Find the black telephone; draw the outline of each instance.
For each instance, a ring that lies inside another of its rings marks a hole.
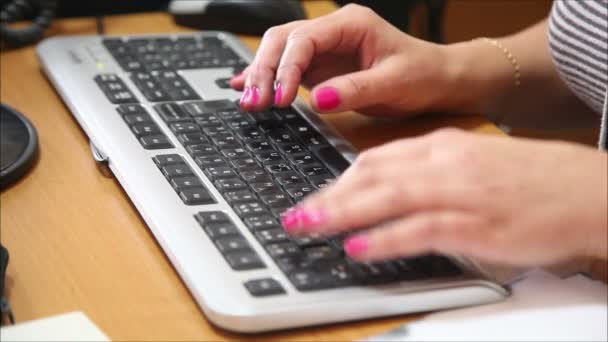
[[[57,6],[57,0],[2,0],[0,3],[0,46],[5,47],[18,47],[27,45],[35,42],[42,38],[44,32],[50,25],[53,18],[54,18]],[[24,28],[15,28],[10,25],[13,22],[28,19],[32,19],[32,24]]]

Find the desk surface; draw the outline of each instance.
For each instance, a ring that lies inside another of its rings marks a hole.
[[[11,258],[8,270],[7,291],[17,321],[24,321],[75,310],[83,310],[114,340],[243,340],[354,340],[384,331],[414,318],[410,316],[318,327],[254,336],[237,335],[215,328],[207,321],[116,179],[104,176],[93,160],[86,136],[41,72],[33,47],[3,52],[0,57],[1,70],[0,100],[26,114],[37,127],[40,139],[40,157],[31,174],[1,194],[1,241],[10,250]],[[447,125],[498,135],[500,131],[480,116],[434,116],[399,122],[374,120],[351,112],[324,117],[360,150],[400,137],[413,136]],[[187,31],[175,26],[168,15],[153,13],[137,15],[108,17],[106,23],[108,34]],[[53,27],[51,34],[95,34],[95,22],[91,19],[58,20]],[[315,16],[334,10],[334,5],[326,0],[305,3],[310,15]],[[260,38],[244,37],[245,42],[254,50]]]

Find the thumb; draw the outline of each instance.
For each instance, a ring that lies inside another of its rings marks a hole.
[[[359,109],[360,108],[367,107],[382,103],[389,93],[395,91],[389,76],[391,73],[391,69],[380,65],[374,68],[338,76],[330,79],[318,85],[312,90],[311,105],[314,110],[321,113],[328,113]]]

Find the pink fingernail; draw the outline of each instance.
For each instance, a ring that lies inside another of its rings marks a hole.
[[[276,105],[280,104],[283,96],[283,91],[282,84],[279,82],[276,83],[275,91],[275,95],[274,102]]]
[[[296,208],[292,208],[285,212],[281,218],[281,222],[284,228],[288,233],[292,233],[296,231],[299,227],[299,220],[300,222],[299,214],[299,210]]]
[[[241,97],[240,102],[241,106],[243,106],[248,103],[251,92],[251,91],[250,87],[245,87],[244,92]]]
[[[318,108],[325,111],[334,109],[338,107],[341,103],[340,96],[336,88],[330,87],[324,87],[316,91],[315,96]]]
[[[355,236],[347,239],[344,244],[344,248],[347,254],[351,256],[355,257],[363,253],[367,250],[369,246],[369,242],[367,237],[361,235],[359,236]]]
[[[254,85],[251,89],[251,95],[249,99],[248,97],[248,104],[251,106],[255,106],[258,104],[259,100],[259,88],[255,86]]]

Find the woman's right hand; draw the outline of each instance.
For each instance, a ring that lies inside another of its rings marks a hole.
[[[453,95],[450,89],[453,71],[448,57],[443,46],[423,41],[404,34],[367,8],[355,5],[349,5],[337,11],[317,19],[294,22],[272,28],[266,32],[253,62],[243,73],[232,79],[231,84],[233,88],[244,91],[241,101],[242,108],[247,111],[260,111],[272,106],[287,107],[295,99],[300,83],[312,89],[311,107],[319,113],[352,110],[374,115],[385,115],[411,113],[445,108],[445,97]]]

